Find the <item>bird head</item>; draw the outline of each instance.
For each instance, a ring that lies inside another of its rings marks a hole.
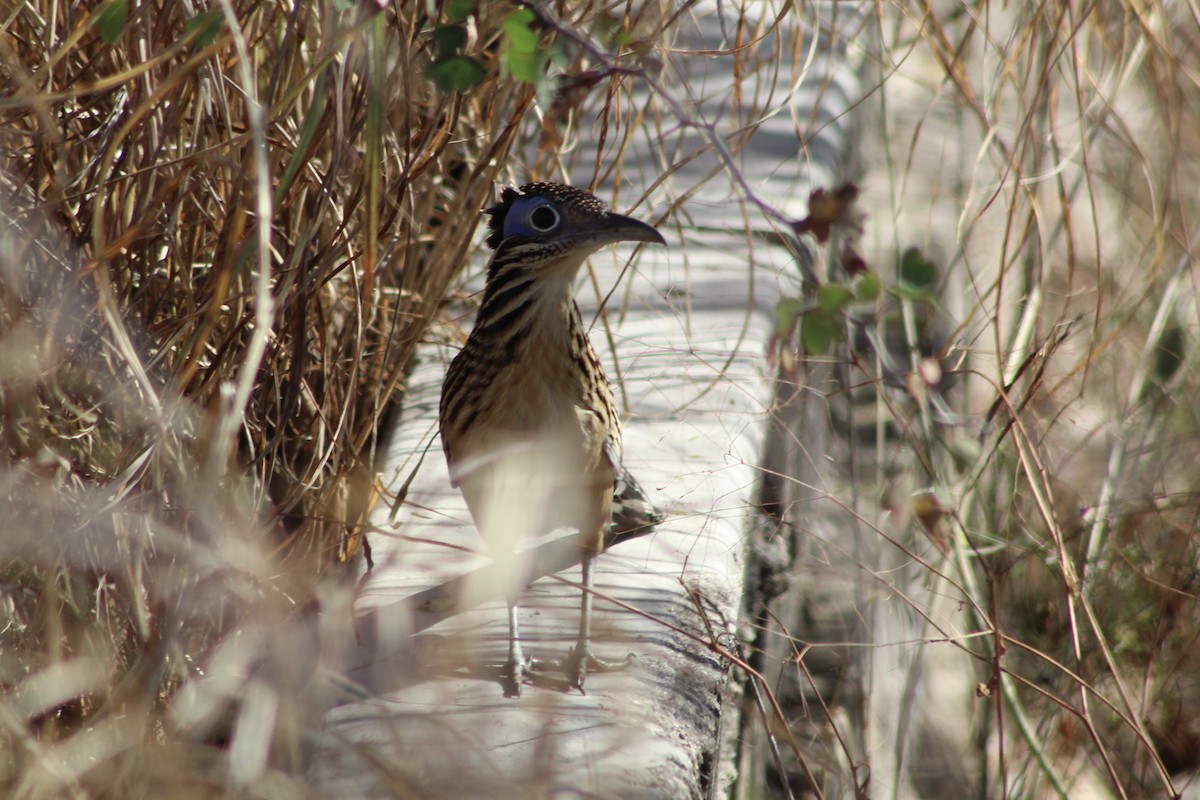
[[[607,205],[587,191],[564,185],[549,183],[528,183],[518,189],[510,187],[504,190],[498,203],[489,209],[489,234],[486,242],[494,251],[502,248],[525,251],[533,258],[556,258],[564,255],[589,254],[606,245],[618,242],[640,242],[665,244],[663,237],[651,226],[638,220],[612,212]]]

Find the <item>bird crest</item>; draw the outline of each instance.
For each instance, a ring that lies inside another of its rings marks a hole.
[[[520,198],[544,197],[548,199],[567,216],[594,219],[604,216],[609,210],[607,205],[587,191],[566,185],[541,182],[523,184],[519,189],[511,186],[505,188],[501,194],[499,202],[487,209],[489,234],[486,240],[487,245],[495,251],[504,239],[505,222],[509,212]]]

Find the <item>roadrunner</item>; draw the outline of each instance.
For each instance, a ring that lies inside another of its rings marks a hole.
[[[574,283],[585,258],[604,246],[618,242],[666,243],[651,225],[611,212],[603,202],[584,190],[550,183],[533,183],[505,189],[498,204],[490,208],[488,245],[495,251],[488,267],[482,304],[467,343],[451,363],[442,389],[439,421],[452,484],[461,489],[476,525],[498,563],[513,566],[508,570],[509,655],[503,673],[506,696],[519,697],[527,668],[519,637],[518,595],[527,580],[516,572],[514,553],[519,538],[541,535],[561,526],[579,530],[582,544],[582,599],[577,642],[564,663],[570,687],[582,690],[587,671],[607,671],[628,666],[629,658],[612,664],[595,658],[589,649],[593,562],[616,510],[627,512],[613,527],[629,529],[656,523],[661,519],[622,465],[622,433],[612,388],[591,345],[574,296]]]

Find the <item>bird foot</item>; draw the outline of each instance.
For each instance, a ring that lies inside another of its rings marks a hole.
[[[593,655],[588,647],[575,646],[571,649],[563,665],[563,670],[566,674],[569,683],[567,689],[578,689],[582,695],[587,693],[583,690],[586,677],[589,672],[600,673],[616,672],[626,670],[633,662],[636,656],[630,651],[623,659],[615,661],[602,660]]]
[[[501,669],[500,676],[505,698],[519,698],[528,672],[534,668],[533,660],[519,657],[509,659]]]

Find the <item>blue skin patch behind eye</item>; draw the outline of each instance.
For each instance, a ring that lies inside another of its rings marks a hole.
[[[542,197],[522,197],[515,200],[506,215],[504,221],[503,237],[519,236],[527,238],[536,238],[542,236],[556,228],[562,216],[549,199]]]

